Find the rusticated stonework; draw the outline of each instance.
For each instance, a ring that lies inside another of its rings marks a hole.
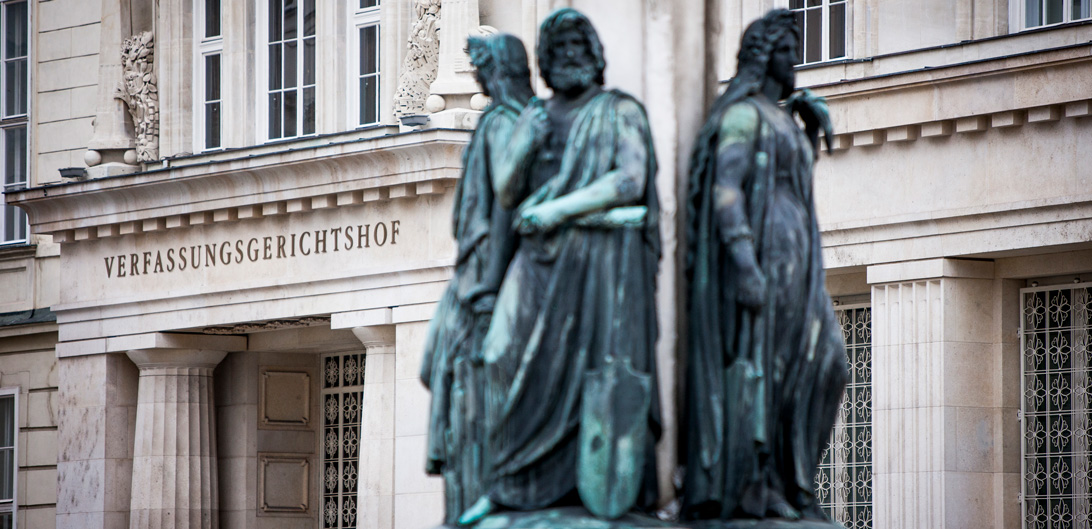
[[[430,86],[436,78],[438,66],[439,46],[438,32],[441,0],[415,0],[416,18],[408,42],[408,51],[403,64],[394,101],[394,113],[398,117],[423,113]]]
[[[143,162],[154,161],[159,158],[159,111],[157,79],[154,69],[154,36],[152,32],[144,31],[124,40],[121,53],[122,57],[123,79],[119,84],[115,97],[125,102],[135,130],[137,159]]]

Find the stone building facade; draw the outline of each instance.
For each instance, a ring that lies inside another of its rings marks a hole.
[[[833,154],[820,157],[815,184],[829,284],[846,333],[854,379],[818,481],[823,501],[849,527],[1083,527],[1091,518],[1092,418],[1089,404],[1092,258],[1092,42],[1089,0],[754,0],[599,1],[588,0],[3,0],[0,4],[4,67],[0,73],[0,159],[5,193],[0,258],[0,528],[192,527],[217,519],[220,527],[349,527],[423,529],[441,520],[442,484],[423,473],[426,394],[416,377],[425,328],[454,263],[449,214],[462,151],[483,105],[456,36],[498,29],[534,42],[538,22],[555,7],[576,6],[596,22],[607,52],[607,82],[646,101],[657,149],[665,252],[658,296],[662,398],[672,410],[680,312],[677,219],[690,145],[720,82],[731,77],[741,29],[772,6],[797,9],[803,32],[797,82],[828,98],[836,129]],[[662,490],[668,497],[675,447],[671,435],[662,445]]]

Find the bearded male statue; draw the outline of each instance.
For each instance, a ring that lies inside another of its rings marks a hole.
[[[651,508],[657,500],[654,447],[661,428],[654,349],[657,333],[654,294],[660,248],[657,223],[659,213],[654,178],[656,167],[648,120],[641,103],[623,92],[603,90],[605,63],[602,46],[588,18],[573,9],[560,9],[542,23],[537,52],[542,75],[554,94],[548,101],[534,100],[522,113],[514,128],[506,159],[494,176],[495,195],[502,205],[514,209],[520,239],[497,298],[483,350],[487,395],[486,492],[458,521],[470,525],[499,510],[531,511],[557,506],[582,505],[599,517],[616,518],[635,508]]]
[[[731,520],[740,518],[794,520],[825,527],[830,523],[816,501],[813,479],[836,417],[848,374],[842,338],[825,285],[812,181],[820,130],[830,142],[831,129],[824,102],[806,91],[794,92],[798,30],[789,10],[774,10],[748,27],[743,35],[737,74],[715,105],[697,140],[689,180],[687,276],[689,280],[688,352],[686,382],[686,422],[683,427],[686,462],[682,514],[685,519]],[[806,123],[802,131],[794,121],[794,112]]]

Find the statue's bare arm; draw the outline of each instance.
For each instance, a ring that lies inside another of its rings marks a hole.
[[[729,109],[722,119],[716,158],[716,173],[713,188],[716,219],[721,242],[729,247],[731,256],[739,274],[738,300],[747,306],[756,307],[764,305],[765,278],[757,262],[754,242],[747,214],[747,199],[743,190],[743,183],[747,176],[759,169],[756,165],[769,162],[762,153],[755,152],[756,138],[761,132],[761,124],[756,107],[741,102]]]
[[[631,101],[623,101],[617,110],[617,115],[621,122],[616,146],[618,165],[588,185],[552,200],[527,209],[520,220],[520,231],[547,231],[567,221],[587,214],[637,202],[643,196],[648,180],[648,162],[653,153],[649,152],[645,139],[648,128],[647,121],[639,106]]]

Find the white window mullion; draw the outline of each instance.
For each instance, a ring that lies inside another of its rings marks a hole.
[[[0,389],[0,527],[9,527],[17,529],[18,490],[18,466],[19,394],[18,388]]]
[[[193,65],[195,84],[193,99],[194,153],[223,148],[223,45],[222,0],[194,0],[195,23],[194,28],[196,45]]]
[[[349,54],[350,87],[347,93],[351,94],[349,104],[352,126],[357,127],[376,125],[380,120],[380,99],[382,81],[380,73],[380,42],[382,29],[380,25],[381,3],[377,0],[349,0],[351,12],[351,24],[350,28],[352,47]]]
[[[24,0],[0,2],[0,40],[4,41],[0,47],[0,190],[7,192],[25,188],[28,184],[28,135],[29,81],[29,21],[28,2]],[[29,241],[29,225],[25,213],[16,207],[4,205],[0,197],[0,245],[25,243]]]

